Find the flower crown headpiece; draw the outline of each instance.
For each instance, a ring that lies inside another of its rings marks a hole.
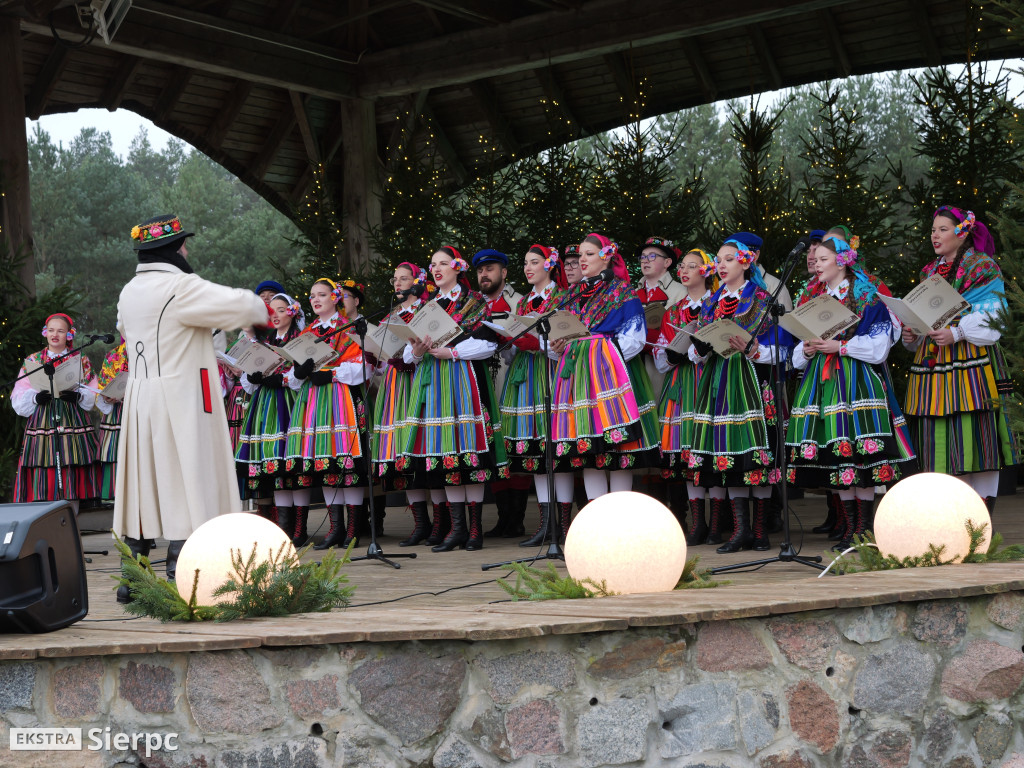
[[[54,313],[47,317],[42,328],[42,336],[47,338],[47,329],[50,321],[54,318],[61,318],[65,320],[68,326],[66,338],[68,345],[72,343],[76,333],[76,329],[73,321],[68,314],[61,313]]]
[[[543,265],[545,271],[550,272],[560,260],[560,255],[558,249],[554,247],[549,247],[538,244],[532,244],[529,250],[534,251],[546,256]]]
[[[444,250],[451,253],[451,259],[450,266],[458,272],[461,273],[467,271],[469,267],[468,262],[462,257],[460,252],[455,247],[448,245],[440,247]]]
[[[270,302],[279,299],[284,301],[288,305],[286,309],[286,314],[291,317],[301,314],[301,306],[299,302],[287,294],[283,293],[278,293],[271,297]]]
[[[859,257],[857,250],[852,245],[836,235],[829,235],[823,241],[833,241],[836,252],[836,261],[840,266],[845,267],[855,264]]]
[[[705,278],[716,273],[715,262],[702,248],[691,248],[684,256],[695,254],[700,256],[703,262],[698,269],[698,273]],[[677,271],[677,276],[681,279],[683,275],[683,265],[681,259]]]
[[[977,222],[975,215],[973,211],[968,210],[964,218],[955,228],[955,233],[959,239],[963,239],[971,232],[972,232]]]
[[[675,259],[678,260],[683,256],[681,249],[675,245],[673,241],[664,238],[656,237],[651,237],[646,240],[644,245],[645,247],[649,246],[660,247],[666,249],[673,254]]]
[[[618,244],[614,242],[610,242],[609,244],[601,248],[599,252],[599,256],[603,261],[607,261],[614,256],[619,254],[619,248]]]
[[[365,285],[357,282],[353,278],[349,278],[341,281],[340,286],[345,289],[354,290],[360,294],[360,296],[365,296]]]
[[[131,239],[139,241],[139,243],[148,243],[178,234],[182,231],[182,226],[177,216],[164,221],[151,223],[150,224],[133,226],[131,233]]]
[[[579,244],[571,244],[565,247],[564,254],[565,258],[573,257],[575,258],[579,258]]]
[[[736,248],[737,251],[736,260],[746,267],[752,263],[756,255],[748,246],[738,240],[731,239],[725,241],[724,245],[727,245]],[[715,260],[717,264],[718,259],[716,254]]]
[[[333,303],[337,304],[343,299],[343,288],[330,278],[318,278],[314,283],[325,283],[331,286],[332,290],[330,296]],[[310,296],[310,301],[312,301],[312,296]]]

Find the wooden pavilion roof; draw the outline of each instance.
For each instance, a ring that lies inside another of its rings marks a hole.
[[[340,173],[346,146],[340,104],[353,98],[372,102],[376,126],[376,153],[383,166],[397,150],[402,131],[429,126],[451,184],[463,184],[494,146],[504,161],[623,124],[641,88],[647,117],[715,100],[854,74],[964,62],[970,54],[984,59],[1024,56],[1021,45],[1001,37],[998,27],[963,0],[502,0],[182,0],[176,3],[136,0],[109,46],[97,38],[83,47],[68,47],[53,36],[73,44],[84,36],[73,4],[67,0],[0,0],[0,13],[20,17],[26,114],[31,118],[89,107],[132,110],[208,154],[281,210],[291,213],[310,187],[313,163],[321,162]]]

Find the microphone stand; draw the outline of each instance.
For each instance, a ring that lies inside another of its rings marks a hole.
[[[528,557],[495,563],[483,564],[480,568],[485,571],[501,566],[517,563],[533,562],[544,559],[565,560],[564,553],[558,539],[553,456],[551,398],[551,378],[550,359],[547,353],[549,347],[550,317],[562,308],[560,306],[542,315],[533,323],[501,346],[497,352],[504,351],[518,339],[535,328],[539,331],[542,339],[541,353],[544,358],[545,370],[543,394],[545,409],[545,421],[548,432],[545,438],[545,455],[546,475],[549,503],[548,537],[549,543],[546,553]]]
[[[370,542],[365,555],[350,558],[351,562],[367,560],[376,560],[397,569],[401,567],[398,563],[393,562],[391,558],[417,558],[416,553],[404,553],[385,555],[376,538],[376,516],[373,486],[373,455],[372,438],[368,434],[366,444],[366,463],[368,475],[368,502],[370,521]],[[320,338],[327,338],[352,327],[360,339],[361,363],[365,382],[368,378],[366,371],[365,337],[368,329],[367,320],[379,317],[390,310],[386,308],[367,316],[362,316],[329,332]],[[367,410],[367,423],[369,427],[372,417],[372,411],[364,388],[364,406]]]
[[[791,543],[790,513],[787,482],[788,462],[785,441],[785,427],[783,419],[783,373],[781,356],[776,342],[776,353],[772,364],[774,373],[774,392],[776,407],[775,441],[781,472],[780,492],[783,509],[783,538],[778,556],[723,566],[711,569],[713,575],[778,562],[794,562],[820,570],[825,570],[821,556],[801,556]],[[759,319],[754,333],[743,351],[745,357],[770,322],[777,343],[780,317],[787,311],[777,299],[792,274],[802,249],[795,249],[788,258],[778,285],[767,304]],[[759,268],[755,261],[752,268]]]
[[[53,410],[54,440],[57,488],[59,497],[64,501],[64,487],[62,474],[63,466],[61,427],[62,420],[60,408],[55,406]],[[75,349],[69,349],[63,354],[47,363],[32,369],[8,382],[4,386],[11,386],[18,381],[29,376],[37,371],[46,369],[48,364],[55,369],[59,363],[75,354],[81,354],[83,350],[103,339],[103,335],[93,335],[88,342]],[[47,372],[51,402],[55,402],[59,396],[54,390],[54,373]],[[109,550],[97,550],[95,551],[83,551],[83,555],[107,555]],[[85,563],[92,563],[91,557],[84,557]]]

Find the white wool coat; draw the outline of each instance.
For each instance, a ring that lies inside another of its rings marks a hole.
[[[240,511],[239,493],[213,341],[213,329],[232,329],[267,323],[266,304],[250,291],[217,285],[165,263],[139,264],[134,278],[122,289],[118,304],[118,327],[126,343],[130,378],[124,399],[117,468],[114,517],[114,532],[133,538],[185,539],[200,525],[220,514]]]

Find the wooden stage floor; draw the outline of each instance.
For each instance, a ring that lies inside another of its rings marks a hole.
[[[114,600],[115,555],[94,556],[88,570],[90,612],[84,621],[45,635],[0,635],[0,660],[203,650],[336,643],[444,639],[476,641],[626,629],[631,626],[656,626],[898,602],[1024,590],[1024,563],[960,566],[817,578],[818,571],[793,563],[773,563],[754,571],[722,575],[731,583],[716,588],[647,595],[543,602],[511,602],[495,580],[510,577],[506,570],[481,571],[480,564],[532,555],[538,550],[517,547],[518,539],[487,539],[482,551],[433,553],[427,547],[415,546],[416,560],[400,560],[400,571],[370,560],[345,566],[351,583],[357,586],[351,607],[328,614],[309,614],[280,619],[257,619],[226,623],[161,623],[155,620],[130,618]],[[805,555],[824,554],[831,542],[808,531],[824,518],[824,498],[814,495],[793,502],[793,543]],[[993,527],[1009,543],[1024,543],[1024,493],[999,499]],[[718,555],[710,545],[690,549],[690,556],[699,555],[701,567],[713,567],[776,555],[781,534],[774,534],[770,552]],[[399,508],[389,508],[381,545],[386,553],[410,552],[396,544],[411,528],[411,515]],[[111,512],[84,512],[79,522],[83,529],[104,530],[110,523]],[[87,549],[110,548],[109,534],[97,533],[82,536]],[[484,515],[485,530],[493,524],[495,509],[488,505]],[[311,514],[310,531],[316,530],[323,516],[323,510]],[[535,504],[526,517],[528,527],[537,525]],[[162,546],[153,552],[153,560],[163,557]]]

